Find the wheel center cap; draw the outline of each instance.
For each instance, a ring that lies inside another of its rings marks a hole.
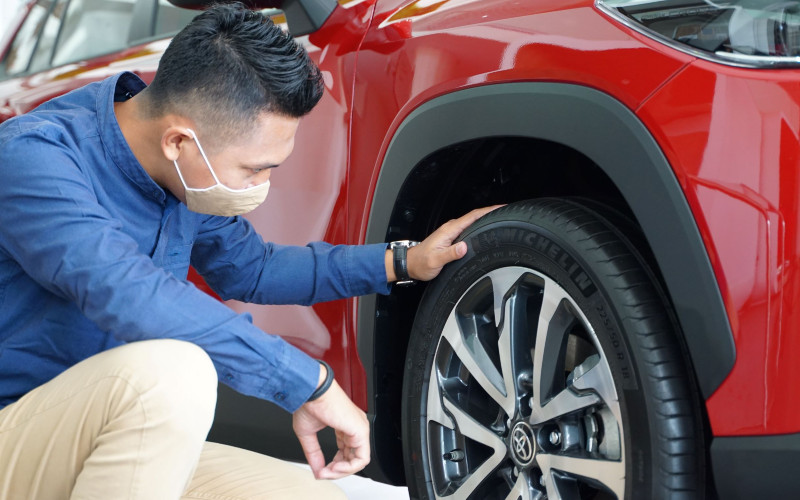
[[[534,460],[536,449],[536,444],[533,431],[529,424],[523,421],[519,421],[513,427],[510,436],[510,448],[513,459],[521,466],[526,467],[530,465]]]

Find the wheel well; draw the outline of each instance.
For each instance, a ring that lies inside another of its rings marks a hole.
[[[402,186],[392,211],[385,241],[401,239],[423,239],[445,221],[460,216],[474,208],[547,196],[578,198],[626,221],[628,237],[637,239],[637,247],[654,268],[650,251],[641,237],[632,212],[619,191],[606,174],[588,158],[576,150],[555,142],[523,137],[493,137],[470,140],[443,148],[427,156],[412,169]],[[402,484],[400,400],[409,335],[426,284],[420,283],[412,287],[396,288],[391,295],[378,297],[376,304],[376,329],[382,341],[375,343],[374,359],[375,379],[375,412],[382,420],[380,427],[376,427],[376,452],[381,454],[380,462],[386,464],[396,463],[398,467],[382,467],[392,483]]]
[[[546,196],[587,198],[603,204],[632,218],[632,213],[620,193],[605,173],[584,155],[562,144],[538,139],[518,137],[493,137],[467,141],[441,149],[424,158],[411,172],[404,182],[393,210],[387,235],[388,239],[407,238],[423,238],[446,220],[457,217],[476,207]]]
[[[736,355],[730,324],[708,251],[675,170],[648,129],[632,111],[608,94],[584,86],[549,82],[516,82],[484,85],[455,91],[427,101],[408,114],[392,135],[378,174],[364,241],[373,243],[400,238],[422,238],[440,223],[477,206],[498,202],[505,203],[538,196],[577,197],[601,213],[631,238],[642,232],[642,240],[634,242],[663,284],[677,318],[702,397],[709,398],[731,371]],[[364,473],[388,482],[402,482],[400,429],[396,421],[400,403],[396,395],[400,384],[408,334],[423,285],[404,289],[396,288],[389,297],[364,296],[358,302],[358,353],[367,371],[368,415],[372,423],[376,458]]]

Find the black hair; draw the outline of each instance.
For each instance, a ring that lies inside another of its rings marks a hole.
[[[161,59],[154,80],[145,93],[148,100],[149,114],[159,116],[169,112],[181,113],[219,128],[221,125],[240,130],[252,124],[260,112],[268,111],[297,119],[310,112],[322,96],[323,86],[319,69],[310,59],[305,49],[266,16],[236,2],[214,5],[196,17],[174,37]]]

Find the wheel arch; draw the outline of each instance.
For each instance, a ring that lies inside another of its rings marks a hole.
[[[396,235],[392,226],[403,187],[419,164],[438,151],[479,139],[506,137],[524,138],[561,145],[587,158],[607,177],[640,226],[681,326],[702,397],[708,398],[732,369],[735,358],[735,345],[719,289],[702,239],[682,190],[667,160],[646,128],[628,108],[605,93],[584,86],[556,83],[522,82],[488,85],[455,92],[428,101],[409,114],[398,128],[386,152],[373,196],[365,242],[381,242]],[[377,394],[375,379],[388,376],[375,370],[376,364],[387,354],[376,353],[376,332],[381,330],[382,312],[377,297],[370,296],[360,299],[358,311],[359,354],[368,372],[368,401],[376,449],[375,463],[368,471],[369,475],[394,483],[402,482],[402,478],[392,476],[395,460],[381,450],[391,449],[397,430],[379,418],[382,412],[395,409],[385,394]],[[422,292],[398,290],[392,294],[411,296]]]

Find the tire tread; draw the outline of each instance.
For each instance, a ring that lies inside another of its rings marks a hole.
[[[629,334],[629,341],[639,357],[639,373],[645,395],[653,402],[654,410],[648,413],[653,436],[653,455],[658,461],[652,468],[661,472],[654,475],[653,483],[659,485],[653,498],[704,498],[704,452],[699,395],[690,372],[690,362],[686,357],[679,338],[680,330],[669,309],[669,303],[654,274],[627,235],[598,209],[571,200],[548,198],[511,204],[490,212],[466,230],[461,239],[499,222],[512,221],[530,224],[565,239],[606,286],[609,301],[616,305],[618,322]],[[412,388],[408,379],[404,385],[404,399],[408,397],[408,391],[419,392],[425,381]],[[424,371],[421,367],[407,363],[407,370]],[[412,341],[409,345],[409,359],[414,357],[410,351],[415,347]],[[431,311],[421,309],[417,318]]]

